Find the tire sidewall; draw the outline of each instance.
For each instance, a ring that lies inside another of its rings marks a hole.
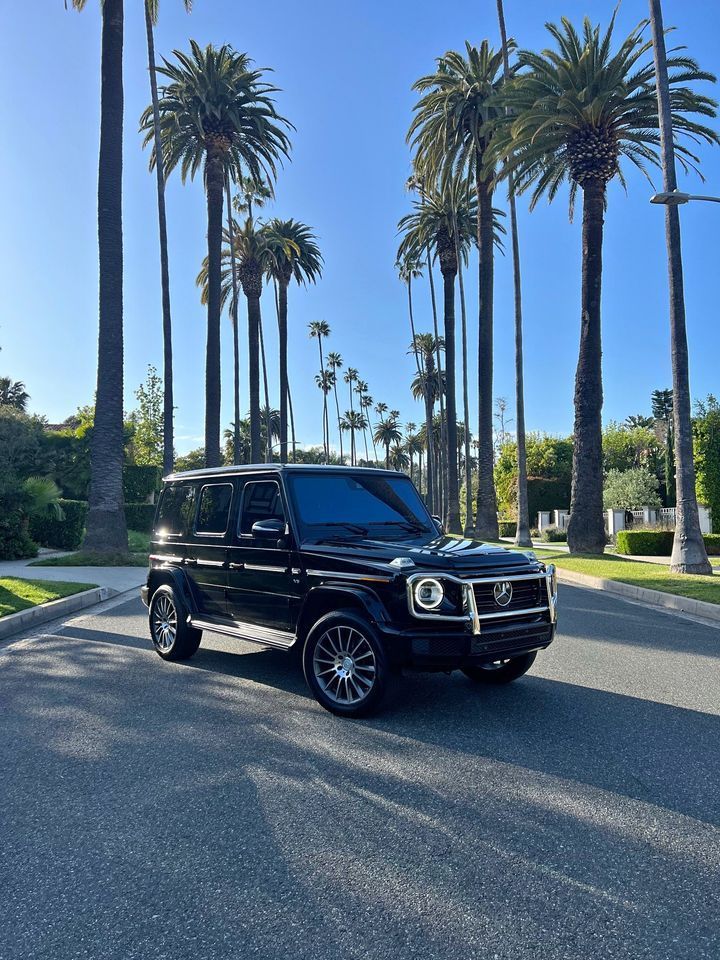
[[[158,586],[152,596],[149,608],[149,627],[151,639],[156,653],[164,660],[175,660],[188,659],[196,651],[199,644],[200,632],[192,630],[186,623],[187,609],[172,585],[165,583]],[[175,609],[177,622],[175,636],[172,644],[168,649],[162,650],[157,645],[153,627],[153,616],[154,604],[163,596],[169,598],[173,604]]]
[[[350,718],[367,716],[377,710],[386,693],[389,673],[388,659],[377,632],[368,619],[352,611],[336,611],[325,615],[316,622],[308,633],[303,649],[303,670],[308,687],[315,698],[326,710],[339,716]],[[375,655],[376,677],[373,688],[368,696],[357,705],[343,705],[332,700],[326,695],[314,674],[313,657],[317,643],[327,630],[339,626],[349,626],[358,631],[365,637],[372,647]]]

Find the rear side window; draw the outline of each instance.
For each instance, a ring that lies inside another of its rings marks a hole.
[[[192,529],[197,488],[196,484],[177,484],[165,487],[158,508],[155,530],[160,536],[178,536],[186,534]]]
[[[285,516],[279,487],[276,481],[254,481],[244,484],[242,506],[238,531],[240,535],[251,535],[253,523],[259,520],[271,519],[279,519],[284,520]]]
[[[202,487],[197,516],[195,530],[197,534],[223,535],[227,529],[233,490],[233,484],[211,484]]]

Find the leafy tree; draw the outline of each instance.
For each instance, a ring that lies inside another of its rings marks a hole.
[[[148,365],[148,371],[145,383],[140,385],[135,393],[139,408],[130,417],[134,429],[132,442],[134,463],[142,465],[164,466],[164,395],[162,379],[153,365]]]
[[[706,400],[696,404],[696,412],[693,424],[695,465],[697,477],[697,495],[699,500],[710,507],[712,516],[713,532],[720,533],[720,405],[714,396],[709,395]]]
[[[566,17],[559,25],[547,24],[556,46],[539,54],[522,50],[518,57],[519,70],[500,98],[509,111],[498,117],[492,155],[503,164],[503,176],[511,178],[518,193],[532,188],[532,208],[544,194],[552,201],[565,180],[569,180],[571,213],[579,188],[583,194],[582,279],[580,346],[575,386],[575,406],[573,487],[568,542],[572,552],[603,553],[605,540],[602,506],[602,449],[601,298],[603,226],[608,184],[616,177],[624,184],[620,161],[624,158],[646,172],[646,164],[658,164],[659,127],[655,67],[648,55],[653,45],[646,37],[646,23],[641,23],[613,50],[614,14],[604,35],[586,17],[581,36]],[[686,84],[709,78],[690,58],[680,54],[670,58],[673,117],[676,132],[693,140],[717,141],[715,132],[692,118],[714,116],[713,103]],[[687,146],[677,143],[678,155],[685,164],[692,166],[696,159]]]
[[[278,161],[289,153],[288,122],[276,112],[273,95],[278,89],[265,81],[265,71],[252,68],[250,58],[226,45],[217,48],[209,44],[204,50],[192,40],[190,55],[174,50],[174,63],[163,58],[163,66],[156,69],[169,81],[160,89],[158,103],[161,152],[167,174],[180,164],[183,183],[188,175],[193,179],[202,166],[207,200],[208,230],[208,266],[205,445],[207,465],[216,467],[220,460],[220,345],[221,273],[224,191],[227,177],[237,181],[247,172],[256,183],[274,179]],[[154,142],[154,111],[149,107],[141,117],[141,129],[146,132],[145,145]],[[153,145],[150,163],[154,165],[157,153]]]
[[[623,472],[615,469],[609,471],[604,483],[603,503],[605,509],[638,509],[644,506],[659,507],[661,502],[657,492],[659,484],[657,477],[645,468],[637,467]]]

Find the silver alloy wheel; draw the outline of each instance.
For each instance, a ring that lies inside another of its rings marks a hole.
[[[504,659],[491,662],[488,662],[479,664],[479,668],[486,670],[491,671],[500,669],[510,663],[510,659]]]
[[[161,595],[153,606],[153,635],[158,649],[165,653],[171,649],[175,640],[177,629],[177,614],[174,604],[168,595]]]
[[[324,694],[335,703],[347,705],[355,705],[366,699],[374,687],[376,678],[376,662],[374,650],[365,636],[352,626],[336,626],[326,631],[317,642],[313,654],[313,669],[315,677]]]

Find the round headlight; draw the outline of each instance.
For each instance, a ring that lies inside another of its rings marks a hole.
[[[414,597],[417,604],[425,610],[433,610],[440,606],[444,597],[444,589],[441,582],[433,578],[423,578],[415,583],[414,588]]]

